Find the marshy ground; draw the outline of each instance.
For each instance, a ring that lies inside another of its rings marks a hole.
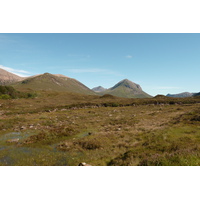
[[[81,162],[85,162],[94,166],[149,165],[200,165],[200,98],[175,99],[171,98],[155,98],[143,100],[135,99],[125,99],[108,96],[101,97],[72,95],[48,93],[33,99],[0,100],[0,165],[49,166],[58,166],[63,165],[72,166],[76,166]]]

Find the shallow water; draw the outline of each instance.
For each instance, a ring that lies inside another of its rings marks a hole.
[[[18,166],[21,165],[25,166],[32,165],[30,166],[39,165],[39,166],[46,165],[50,165],[63,166],[68,165],[67,162],[69,155],[65,152],[57,150],[56,146],[58,146],[56,144],[52,145],[45,145],[41,147],[31,147],[21,146],[22,142],[27,138],[32,135],[34,135],[34,133],[30,132],[9,132],[11,133],[1,134],[0,137],[0,165],[6,166],[10,166],[14,165]],[[19,141],[17,142],[9,142],[7,141],[12,140],[15,139],[19,139]]]
[[[25,132],[27,133],[22,132],[24,133],[20,132],[11,132],[4,134],[0,135],[0,143],[3,141],[11,140],[12,139],[16,139],[18,138],[22,140],[23,139],[25,139],[32,135],[34,135],[34,133],[30,132]]]

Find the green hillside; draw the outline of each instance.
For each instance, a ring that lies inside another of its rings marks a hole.
[[[95,93],[87,87],[78,81],[74,79],[63,76],[54,75],[49,73],[46,73],[44,74],[28,78],[24,80],[14,84],[13,85],[16,89],[21,90],[30,89],[36,91],[43,90],[48,91],[67,92],[72,92],[79,93],[83,94],[94,95]]]
[[[105,94],[109,94],[120,97],[131,98],[150,98],[151,96],[143,91],[139,85],[132,82],[127,79],[124,79],[111,88],[99,93],[100,94],[104,95]]]

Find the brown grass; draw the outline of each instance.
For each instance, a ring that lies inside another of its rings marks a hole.
[[[3,161],[9,151],[3,150],[0,153],[0,165],[77,165],[81,162],[85,162],[94,165],[200,165],[199,149],[200,135],[199,113],[200,109],[199,98],[188,98],[184,99],[164,98],[163,97],[148,99],[131,99],[115,98],[108,96],[101,98],[97,96],[89,96],[60,93],[49,93],[41,92],[36,99],[1,100],[0,123],[1,131],[0,135],[0,146],[2,145],[13,149],[13,153],[9,154],[11,162]],[[1,139],[6,133],[14,131],[24,132],[22,133],[34,133],[26,139],[20,139],[18,144],[7,144]],[[30,156],[26,158],[25,154],[17,151],[24,148],[30,149]],[[31,153],[32,151],[41,153]]]

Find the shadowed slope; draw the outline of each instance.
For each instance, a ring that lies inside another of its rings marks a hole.
[[[196,93],[192,96],[196,97],[194,96],[200,96],[200,91],[199,93]]]

